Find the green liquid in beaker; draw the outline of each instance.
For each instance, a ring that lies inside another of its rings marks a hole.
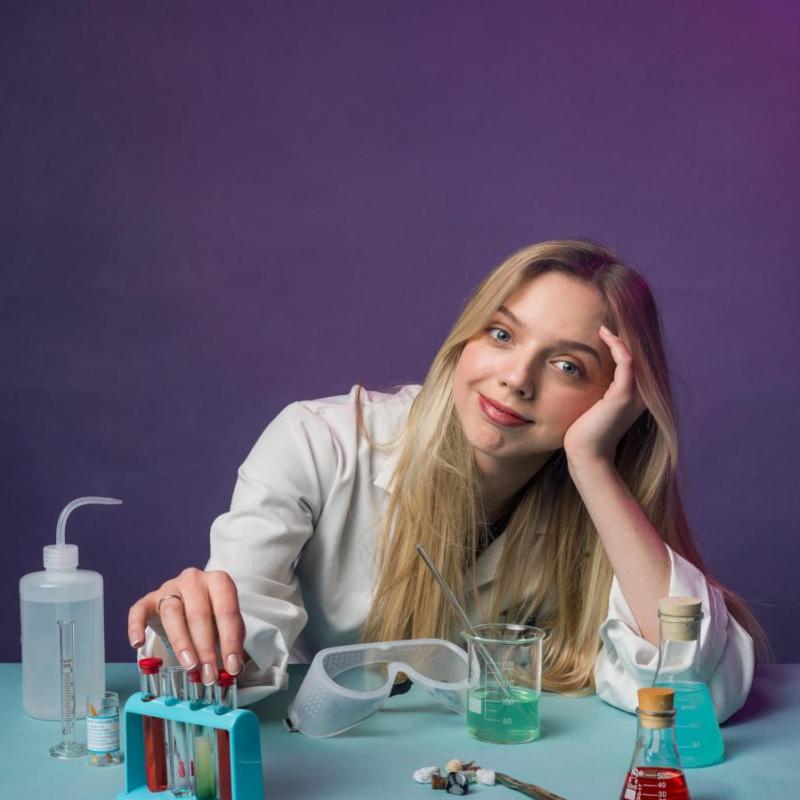
[[[510,687],[510,697],[506,697],[499,687],[488,687],[468,691],[467,730],[469,734],[479,740],[496,743],[523,743],[537,739],[540,735],[539,704],[539,693],[528,689]]]

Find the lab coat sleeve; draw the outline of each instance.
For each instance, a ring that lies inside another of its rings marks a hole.
[[[708,583],[702,572],[668,547],[671,564],[669,596],[693,596],[701,599],[703,616],[701,623],[699,666],[701,677],[707,682],[718,719],[723,722],[744,704],[751,686],[754,667],[754,649],[751,637],[728,612],[720,590]],[[634,712],[637,704],[636,689],[652,685],[658,661],[658,648],[641,636],[633,614],[615,576],[610,591],[608,614],[600,630],[602,645],[595,664],[595,680],[597,693],[604,701],[626,711]]]
[[[229,511],[217,518],[211,527],[210,557],[205,570],[223,570],[230,575],[237,587],[240,608],[246,627],[244,649],[250,658],[239,675],[240,703],[250,703],[287,686],[286,667],[293,644],[306,623],[307,617],[295,568],[303,547],[312,535],[337,469],[337,450],[329,427],[323,419],[301,403],[294,403],[283,410],[265,430],[240,468]]]

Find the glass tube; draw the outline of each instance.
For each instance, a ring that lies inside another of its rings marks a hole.
[[[188,744],[187,724],[172,720],[165,720],[165,731],[167,755],[167,767],[168,789],[176,797],[185,797],[191,794],[190,755]],[[181,666],[165,667],[161,671],[162,691],[162,696],[166,705],[174,705],[185,698],[184,671]]]
[[[145,756],[146,778],[147,786],[150,792],[158,792],[167,789],[167,774],[165,732],[164,720],[160,718],[144,715],[142,719]],[[144,658],[139,661],[141,698],[144,702],[149,701],[160,695],[160,670],[162,662],[161,658]]]
[[[219,796],[219,800],[232,800],[229,731],[222,729],[217,729],[217,781]],[[236,677],[223,670],[219,670],[218,684],[215,687],[215,713],[222,714],[238,707],[237,684]]]
[[[192,744],[192,762],[190,772],[192,776],[192,787],[197,800],[217,800],[216,781],[214,762],[214,732],[213,728],[196,725],[190,725],[190,737]],[[193,710],[197,710],[213,703],[212,687],[207,687],[202,684],[199,670],[194,670],[187,673],[189,706]]]
[[[75,619],[58,620],[59,650],[61,681],[61,741],[49,749],[50,756],[60,759],[67,759],[85,756],[87,752],[85,746],[74,740],[74,724],[76,712],[75,691]]]

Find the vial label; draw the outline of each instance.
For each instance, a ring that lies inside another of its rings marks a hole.
[[[113,753],[118,751],[120,747],[119,715],[105,717],[87,716],[86,720],[87,726],[87,749],[92,752],[99,753]]]

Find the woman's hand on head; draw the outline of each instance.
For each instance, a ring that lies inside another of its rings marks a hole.
[[[613,379],[603,397],[573,422],[565,434],[564,447],[568,460],[601,459],[613,463],[617,445],[623,436],[647,407],[637,391],[633,359],[628,349],[620,339],[603,326],[600,330],[600,336],[609,348],[615,364]]]
[[[209,685],[216,681],[218,673],[217,664],[216,641],[219,636],[220,651],[226,670],[234,675],[240,672],[243,662],[244,623],[239,609],[237,588],[229,575],[223,571],[205,571],[195,568],[188,568],[136,602],[129,611],[128,636],[132,648],[140,647],[145,641],[145,627],[149,625],[155,632],[168,640],[182,666],[186,669],[200,669],[203,683]]]

